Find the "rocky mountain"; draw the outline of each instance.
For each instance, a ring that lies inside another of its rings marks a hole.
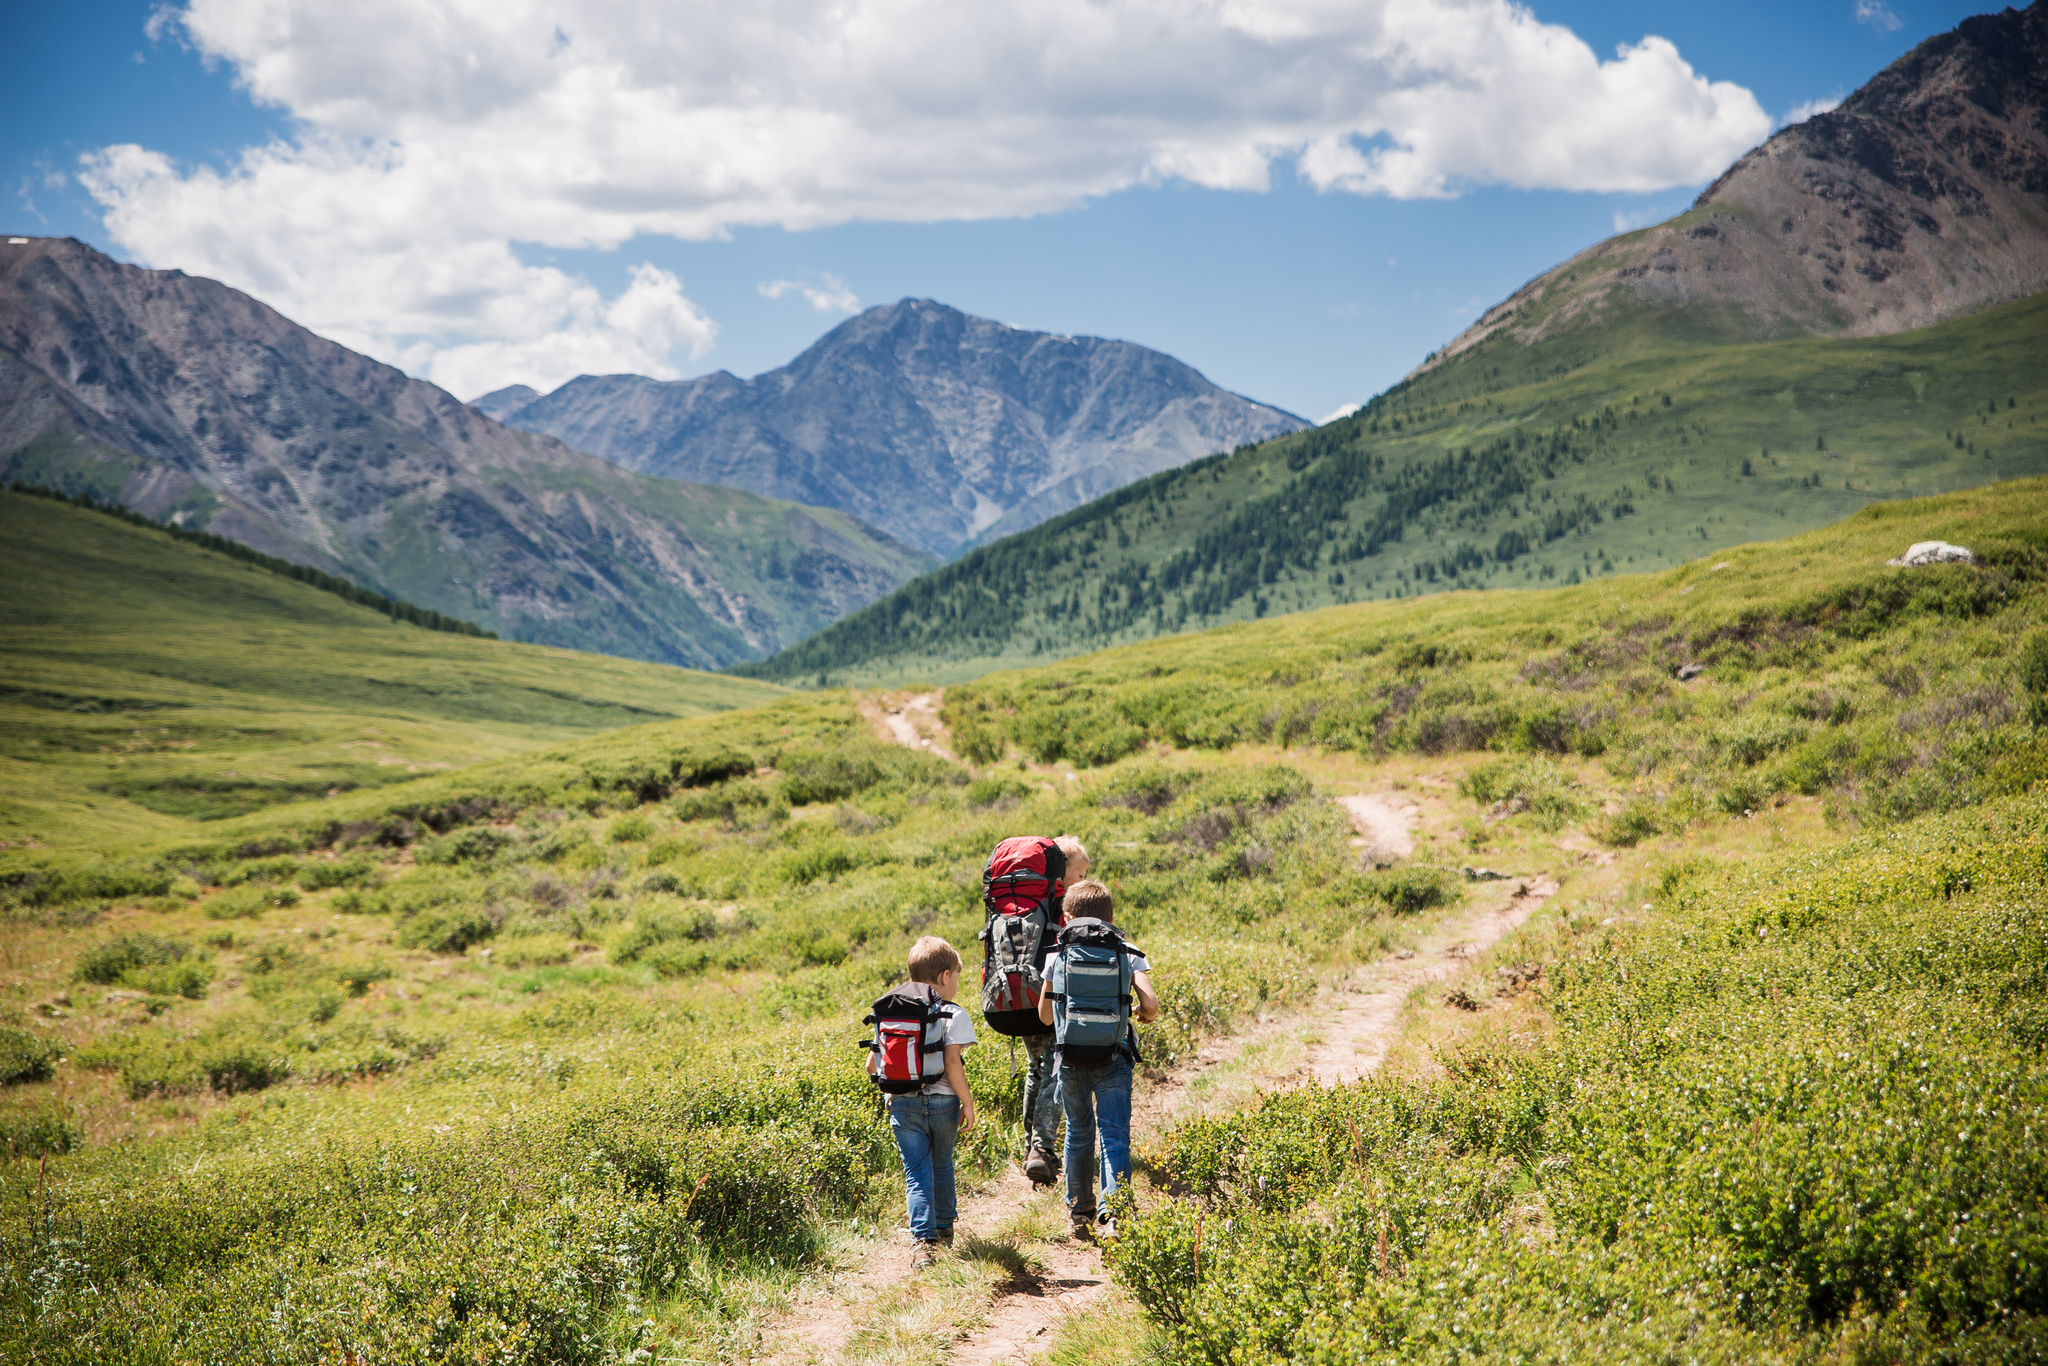
[[[1707,340],[1757,340],[1799,335],[1839,337],[1897,334],[2048,288],[2048,8],[1976,16],[1918,46],[1834,109],[1783,130],[1730,167],[1680,218],[1603,242],[1542,275],[1490,311],[1422,367],[1440,366],[1494,339],[1539,343],[1584,328],[1632,324]]]
[[[439,389],[312,334],[251,297],[212,281],[120,264],[75,240],[38,238],[0,244],[0,477],[96,493],[155,516],[169,516],[516,638],[693,666],[720,666],[774,652],[907,580],[931,559],[841,512],[634,474],[544,436],[505,427]]]
[[[841,324],[787,366],[744,381],[726,372],[670,383],[633,375],[583,376],[519,407],[517,386],[476,400],[480,409],[637,471],[714,484],[840,509],[933,553],[948,554],[1026,528],[1130,482],[1199,457],[1306,427],[1302,419],[1221,389],[1179,360],[1133,343],[1028,331],[977,318],[930,300],[910,299],[869,310]]]

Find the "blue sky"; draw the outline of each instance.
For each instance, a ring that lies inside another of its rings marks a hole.
[[[784,362],[856,307],[922,295],[1019,326],[1127,338],[1180,356],[1225,386],[1313,418],[1378,391],[1531,275],[1616,230],[1678,212],[1765,115],[1840,96],[1973,7],[1849,0],[1794,4],[1544,3],[1521,15],[1481,0],[1443,0],[1441,23],[1400,41],[1437,65],[1431,80],[1388,96],[1389,80],[1314,51],[1367,40],[1343,6],[1277,5],[1292,30],[1215,36],[1208,19],[1181,21],[1155,71],[1127,33],[1047,29],[1015,14],[934,38],[930,51],[863,57],[850,37],[825,77],[790,53],[791,34],[755,32],[732,6],[570,8],[557,20],[530,5],[410,4],[386,11],[397,30],[424,8],[475,31],[431,61],[368,4],[341,30],[295,0],[201,0],[185,12],[141,2],[8,6],[3,21],[6,230],[79,237],[121,258],[225,278],[325,333],[471,395],[506,381],[553,384],[583,369],[750,375]],[[1668,39],[1625,70],[1661,73],[1647,105],[1595,88],[1570,39],[1621,73],[1617,48]],[[683,7],[690,45],[625,40]],[[1583,112],[1519,141],[1498,131],[1576,101]],[[909,3],[877,4],[902,24],[920,24]],[[1208,85],[1182,75],[1214,61]]]

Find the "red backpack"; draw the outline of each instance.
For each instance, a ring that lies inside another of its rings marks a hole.
[[[1038,1013],[1044,960],[1061,916],[1058,895],[1066,869],[1066,857],[1053,840],[1041,837],[1015,837],[1002,841],[990,855],[984,873],[985,926],[979,937],[985,947],[981,1006],[990,1030],[1013,1038],[1049,1034],[1051,1027],[1040,1020]]]
[[[930,984],[906,983],[878,998],[863,1022],[874,1026],[874,1037],[861,1044],[877,1056],[872,1081],[886,1094],[912,1094],[943,1077],[944,1003]],[[938,1052],[942,1061],[937,1072],[928,1071],[930,1053]]]

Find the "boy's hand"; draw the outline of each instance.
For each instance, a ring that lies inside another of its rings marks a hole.
[[[977,1119],[976,1105],[970,1093],[962,1098],[961,1114],[958,1132],[962,1137],[972,1132]]]

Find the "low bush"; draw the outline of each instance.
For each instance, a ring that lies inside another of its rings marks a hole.
[[[373,884],[381,879],[382,871],[378,864],[367,858],[352,857],[330,860],[310,860],[300,866],[296,875],[297,886],[309,892],[341,887]]]
[[[298,904],[301,895],[296,888],[289,886],[268,886],[245,884],[215,894],[203,903],[204,912],[211,919],[224,920],[257,918],[268,910],[289,908]]]
[[[84,1134],[81,1126],[64,1112],[51,1104],[0,1111],[0,1147],[13,1159],[30,1159],[69,1153],[83,1146]]]
[[[710,939],[717,931],[716,915],[708,908],[652,909],[642,911],[612,945],[609,956],[615,963],[632,964],[657,947],[682,942],[695,942]]]
[[[1131,1215],[1106,1257],[1189,1361],[1522,1360],[2019,1360],[2048,1338],[2048,1257],[2042,1257],[2038,1211],[2048,1194],[2048,1159],[2031,1136],[2048,1106],[2048,1015],[2035,988],[2048,969],[2048,800],[2041,795],[1739,870],[1698,862],[1669,870],[1654,920],[1585,930],[1545,972],[1558,1032],[1550,1042],[1516,1049],[1488,1036],[1443,1054],[1444,1074],[1279,1092],[1240,1112],[1182,1125],[1158,1156],[1162,1177],[1183,1194]]]
[[[607,841],[616,844],[640,842],[650,839],[654,832],[653,822],[642,813],[635,812],[616,817],[611,821],[607,831]]]
[[[180,961],[132,968],[122,974],[119,980],[122,986],[156,995],[182,997],[194,1000],[202,999],[214,977],[214,971],[211,964],[188,958]]]
[[[56,1063],[62,1055],[62,1048],[53,1041],[38,1036],[24,1029],[0,1026],[0,1086],[11,1086],[50,1079],[54,1072]]]
[[[421,948],[436,953],[458,953],[497,934],[500,922],[481,906],[456,904],[441,904],[417,912],[400,922],[394,940],[400,947]]]
[[[147,932],[132,932],[113,936],[95,944],[82,953],[74,964],[73,975],[75,980],[111,985],[120,982],[124,975],[136,969],[178,963],[193,952],[192,946],[184,941]]]
[[[546,933],[499,937],[491,948],[493,964],[504,967],[516,968],[557,965],[571,961],[576,955],[576,943],[566,935]]]

